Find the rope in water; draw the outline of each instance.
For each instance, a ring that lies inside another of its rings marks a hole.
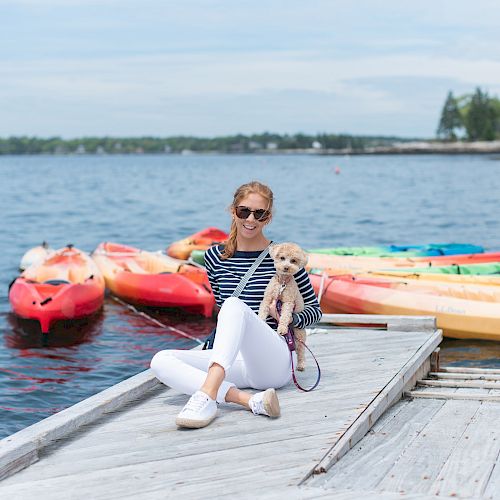
[[[133,312],[147,319],[154,324],[163,328],[169,330],[173,331],[184,337],[194,341],[201,345],[205,342],[177,328],[167,325],[152,317],[142,311],[140,311],[131,304],[128,303],[113,295],[111,295],[111,298],[122,305],[126,307]]]

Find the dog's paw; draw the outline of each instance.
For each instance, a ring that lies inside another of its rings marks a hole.
[[[297,368],[298,371],[304,371],[305,369],[305,364],[303,363],[298,363]]]
[[[288,332],[288,328],[285,326],[278,326],[277,331],[279,334],[283,336],[284,335]]]

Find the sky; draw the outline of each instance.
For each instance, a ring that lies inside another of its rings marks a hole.
[[[417,3],[398,0],[265,0],[138,0],[0,0],[0,138],[14,135],[78,137],[87,136],[158,136],[191,135],[209,137],[242,133],[346,133],[360,135],[394,135],[404,137],[434,137],[443,102],[450,89],[456,96],[472,92],[478,86],[494,95],[500,95],[500,2],[494,0],[421,0]]]

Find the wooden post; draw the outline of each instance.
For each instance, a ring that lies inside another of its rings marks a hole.
[[[437,347],[432,353],[430,358],[431,366],[431,372],[438,372],[440,367],[440,347]]]

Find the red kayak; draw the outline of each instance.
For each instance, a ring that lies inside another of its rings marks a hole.
[[[9,299],[13,312],[23,319],[34,319],[40,322],[42,333],[48,333],[51,327],[56,321],[80,319],[91,315],[100,309],[103,303],[105,287],[104,280],[98,268],[88,255],[72,246],[68,246],[49,255],[41,262],[28,267],[11,285],[9,291]]]
[[[149,252],[132,247],[114,243],[106,242],[100,244],[92,254],[93,258],[103,275],[107,286],[113,294],[132,304],[156,307],[178,307],[194,313],[201,314],[207,317],[211,316],[215,305],[215,300],[210,287],[206,271],[159,252]]]

